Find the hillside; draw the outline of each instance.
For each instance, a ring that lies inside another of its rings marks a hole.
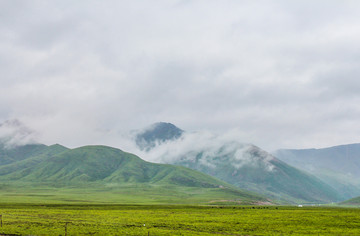
[[[105,199],[110,196],[113,201],[140,202],[139,198],[154,202],[179,202],[197,202],[208,203],[212,201],[229,200],[244,204],[268,201],[264,198],[236,188],[224,182],[199,172],[187,168],[162,164],[149,163],[132,154],[114,148],[103,146],[87,146],[74,149],[68,149],[58,145],[52,146],[42,146],[43,150],[39,156],[30,155],[27,157],[0,167],[0,180],[5,184],[2,198],[6,199],[6,193],[9,189],[13,192],[26,191],[22,189],[15,191],[14,186],[21,186],[27,188],[32,194],[40,189],[47,188],[52,194],[58,191],[67,193],[67,188],[80,190],[80,192],[87,192],[86,196],[78,192],[75,197],[72,193],[71,199],[83,200],[93,196],[104,201],[99,195],[101,193]],[[22,195],[29,196],[28,191]],[[51,198],[59,199],[56,195]]]
[[[240,143],[235,140],[227,139],[213,135],[197,133],[188,133],[184,132],[179,140],[176,136],[171,139],[177,141],[163,143],[159,145],[153,150],[148,150],[148,155],[153,156],[158,155],[157,161],[163,163],[175,164],[197,170],[215,177],[241,188],[270,196],[275,199],[297,203],[301,202],[314,203],[339,201],[345,199],[331,187],[317,178],[289,165],[257,147],[253,145],[249,144]],[[154,140],[158,139],[155,132],[150,135]]]
[[[343,145],[320,149],[282,149],[275,152],[274,155],[280,159],[298,168],[306,171],[316,176],[334,188],[346,198],[352,198],[360,195],[360,144],[350,144],[348,145]]]
[[[280,200],[285,200],[293,202],[307,202],[311,203],[339,201],[340,197],[335,190],[330,187],[313,176],[307,174],[271,156],[267,153],[256,146],[237,144],[226,144],[219,149],[217,153],[211,154],[203,152],[199,152],[195,157],[191,155],[184,156],[179,161],[171,162],[174,164],[185,166],[211,175],[241,188],[267,195]],[[227,150],[227,153],[220,150]]]
[[[0,144],[0,169],[2,165],[7,165],[21,161],[34,158],[34,157],[38,158],[40,156],[50,156],[68,150],[66,147],[56,144],[51,146],[47,146],[42,144],[30,144],[21,146],[17,146],[12,148],[6,148]]]
[[[360,144],[351,144],[347,145],[343,145],[326,148],[318,149],[280,149],[274,153],[278,158],[295,164],[300,166],[300,160],[303,164],[303,168],[307,169],[316,168],[324,168],[342,173],[346,173],[350,174],[353,178],[360,178],[360,172],[358,171],[360,167]]]

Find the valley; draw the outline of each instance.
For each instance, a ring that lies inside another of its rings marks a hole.
[[[195,133],[190,134],[205,144],[200,149],[193,145],[182,153],[173,147],[183,148],[188,138],[186,132],[169,123],[153,125],[144,136],[137,136],[135,141],[144,155],[151,154],[155,150],[158,155],[157,163],[146,161],[134,154],[110,146],[96,145],[68,148],[59,144],[47,145],[34,143],[9,147],[0,144],[0,209],[3,225],[0,229],[0,234],[9,235],[182,235],[320,235],[360,235],[359,198],[348,200],[335,186],[321,177],[292,166],[254,145],[225,140],[215,136],[202,137]],[[206,144],[210,139],[212,146]],[[171,154],[168,150],[176,151]]]

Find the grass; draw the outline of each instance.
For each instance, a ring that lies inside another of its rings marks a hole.
[[[168,185],[144,184],[105,184],[95,183],[84,185],[72,185],[66,186],[62,185],[56,186],[42,184],[30,186],[26,183],[20,184],[15,185],[4,185],[0,186],[0,201],[4,203],[28,203],[59,204],[77,203],[88,204],[179,204],[224,204],[227,202],[232,202],[232,204],[252,204],[263,201],[264,198],[251,195],[246,195],[244,191],[240,193],[231,189],[219,188],[203,188]]]
[[[3,217],[3,225],[0,229],[0,234],[37,235],[65,235],[65,227],[68,235],[360,235],[360,209],[317,207],[305,207],[301,208],[295,207],[271,206],[202,206],[168,205],[94,205],[80,204],[76,205],[56,204],[47,205],[43,204],[0,204],[0,211]]]

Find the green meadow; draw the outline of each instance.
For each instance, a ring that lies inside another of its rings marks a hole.
[[[2,217],[2,226],[0,230],[0,234],[25,235],[360,235],[360,209],[354,208],[307,207],[263,206],[202,206],[168,205],[96,205],[79,204],[77,205],[55,204],[0,204],[0,210]]]
[[[169,185],[143,184],[123,184],[119,185],[115,184],[96,184],[92,183],[72,186],[65,186],[37,185],[29,186],[17,183],[13,185],[4,185],[0,186],[0,203],[37,204],[70,204],[74,203],[89,204],[134,204],[153,205],[174,204],[193,205],[225,204],[238,205],[257,204],[268,203],[264,197],[255,195],[244,191],[239,192],[235,189],[221,188],[207,188],[189,187]]]

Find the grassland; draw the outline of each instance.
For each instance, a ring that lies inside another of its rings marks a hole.
[[[0,234],[33,235],[65,235],[66,230],[68,235],[360,235],[360,209],[355,208],[297,207],[267,206],[199,206],[171,205],[90,205],[82,204],[76,205],[54,204],[50,205],[18,204],[0,204],[0,210],[3,220],[3,225],[0,229]]]
[[[271,203],[264,198],[245,191],[240,192],[235,189],[221,188],[202,188],[171,185],[129,184],[109,184],[97,183],[77,185],[66,185],[61,184],[55,185],[37,185],[29,186],[25,183],[22,184],[18,183],[16,185],[0,184],[0,202],[5,203],[48,204],[67,204],[71,203],[92,204],[139,204],[152,205],[175,204],[195,204],[199,205],[214,204],[225,204],[230,201],[233,204],[245,204]]]

